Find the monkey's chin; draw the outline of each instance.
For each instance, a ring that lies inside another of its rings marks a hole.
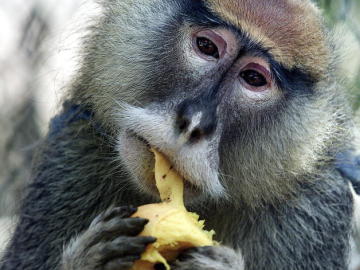
[[[118,148],[122,163],[130,175],[130,179],[139,189],[141,193],[145,193],[157,200],[159,199],[159,194],[155,184],[154,167],[155,162],[153,153],[150,150],[153,146],[143,138],[132,132],[124,132],[119,139]],[[191,202],[201,195],[201,189],[184,178],[184,200],[187,202]]]

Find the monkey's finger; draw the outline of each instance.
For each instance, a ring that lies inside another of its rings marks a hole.
[[[99,257],[101,264],[117,258],[124,260],[125,256],[135,260],[140,258],[141,253],[143,253],[147,245],[157,240],[152,237],[120,237],[115,240],[108,242],[101,242],[93,246],[89,252],[89,257]]]
[[[145,249],[147,245],[155,242],[156,238],[148,236],[143,236],[141,237],[120,237],[116,239],[112,242],[113,247],[115,247],[117,251],[123,255],[134,255],[141,254]]]
[[[126,219],[119,218],[115,218],[110,221],[106,223],[103,225],[103,229],[104,233],[113,233],[114,235],[135,236],[139,234],[144,228],[144,227],[149,221],[148,219],[140,218],[124,218]]]
[[[104,223],[99,224],[100,228],[96,228],[97,239],[102,240],[112,240],[120,236],[135,236],[139,234],[143,230],[145,225],[148,223],[148,219],[138,218],[129,218],[125,219],[117,217],[109,221]]]
[[[145,225],[148,223],[148,219],[138,218],[127,218],[123,219],[123,218],[116,217],[107,222],[101,222],[93,226],[92,225],[92,230],[88,232],[89,236],[88,238],[88,242],[87,246],[91,246],[101,241],[111,241],[119,237],[119,236],[123,237],[128,236],[135,236],[139,234],[143,230]]]
[[[91,223],[90,227],[94,227],[103,222],[107,222],[108,221],[115,217],[119,217],[123,218],[131,216],[132,214],[136,212],[137,208],[136,207],[128,206],[124,206],[122,207],[118,207],[110,208],[107,210],[103,212],[94,218],[94,219]]]

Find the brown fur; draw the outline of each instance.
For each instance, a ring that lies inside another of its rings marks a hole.
[[[293,0],[288,1],[280,0],[208,0],[207,2],[210,9],[230,23],[248,33],[251,38],[258,42],[272,54],[276,60],[289,68],[297,67],[309,71],[315,79],[324,74],[329,64],[329,49],[326,44],[323,32],[321,18],[318,10],[314,5],[307,1]]]

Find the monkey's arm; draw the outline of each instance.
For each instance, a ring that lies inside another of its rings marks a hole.
[[[96,241],[89,246],[89,240],[96,236],[106,237],[107,229],[116,230],[115,234],[120,238],[127,238],[126,229],[130,226],[135,232],[141,224],[125,222],[121,219],[110,219],[106,222],[95,223],[94,218],[113,205],[133,205],[149,203],[144,196],[138,198],[129,186],[124,193],[123,188],[128,182],[121,173],[121,168],[108,160],[118,155],[112,144],[110,135],[106,137],[99,135],[85,118],[87,113],[74,106],[70,108],[64,108],[66,112],[54,118],[48,136],[44,141],[38,153],[32,175],[32,180],[27,190],[27,195],[24,199],[23,206],[19,215],[19,221],[12,238],[1,260],[0,265],[0,270],[16,270],[20,269],[33,270],[50,270],[59,269],[60,261],[65,258],[70,258],[71,251],[84,251],[80,253],[73,253],[73,256],[77,255],[85,260],[88,248],[95,245]],[[106,244],[110,245],[114,238],[105,243],[102,238],[98,240],[104,243],[103,248],[106,249]],[[67,266],[73,265],[74,261],[63,262]],[[66,251],[66,257],[61,257],[64,246]],[[126,240],[123,244],[130,244]]]

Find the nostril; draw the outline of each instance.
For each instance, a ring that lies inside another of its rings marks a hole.
[[[187,119],[183,117],[179,117],[181,118],[178,118],[177,123],[177,125],[180,131],[185,131],[188,127],[190,123],[191,122]]]
[[[195,141],[200,140],[203,135],[203,132],[198,128],[197,128],[193,130],[190,135],[190,139],[191,141]]]

